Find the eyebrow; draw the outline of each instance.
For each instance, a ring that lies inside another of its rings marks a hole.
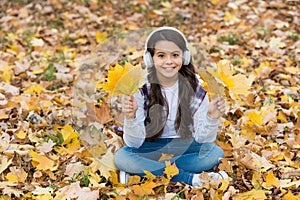
[[[155,51],[155,53],[165,53],[165,51],[161,50],[157,50],[159,51]],[[180,53],[180,51],[176,51],[178,50],[170,52],[171,53]]]

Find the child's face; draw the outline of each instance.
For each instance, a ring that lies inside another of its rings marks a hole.
[[[183,53],[182,50],[173,42],[164,40],[156,43],[153,57],[154,67],[155,65],[157,77],[159,81],[164,81],[170,79],[170,80],[175,79],[177,80],[178,74],[178,72],[182,66],[183,62],[183,58],[182,57]]]

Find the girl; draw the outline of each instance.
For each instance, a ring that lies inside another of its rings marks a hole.
[[[225,111],[225,100],[219,97],[210,102],[206,93],[201,86],[201,81],[196,74],[192,63],[187,41],[183,34],[177,29],[170,27],[162,27],[153,31],[148,37],[145,44],[144,62],[148,70],[147,82],[135,95],[125,97],[123,101],[123,111],[125,114],[123,139],[127,145],[116,152],[114,159],[116,165],[120,170],[120,182],[125,183],[128,179],[128,174],[133,174],[143,176],[145,170],[150,172],[157,176],[162,175],[165,168],[165,161],[160,160],[162,154],[172,155],[170,162],[175,163],[179,170],[179,174],[174,176],[171,181],[178,182],[182,182],[196,187],[202,185],[199,175],[202,171],[210,170],[220,162],[220,158],[225,157],[222,149],[213,142],[216,140],[219,122],[217,121]],[[214,179],[228,178],[227,174],[223,171],[217,173],[213,172],[207,173]]]

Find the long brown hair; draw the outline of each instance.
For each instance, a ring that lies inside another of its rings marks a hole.
[[[183,65],[179,71],[178,79],[179,87],[179,103],[175,123],[175,129],[178,135],[182,138],[187,139],[192,137],[193,127],[193,120],[190,108],[191,99],[194,95],[196,91],[197,86],[197,82],[194,67],[191,60],[188,65]],[[148,79],[151,85],[151,88],[149,94],[149,102],[148,111],[146,119],[148,123],[146,123],[147,140],[150,141],[159,137],[163,132],[164,128],[169,112],[168,108],[168,104],[164,96],[161,91],[161,86],[158,80],[156,75],[156,71],[155,67],[149,67],[148,70]],[[155,49],[155,44],[159,41],[165,40],[173,42],[184,52],[187,46],[186,41],[181,34],[173,30],[164,29],[156,32],[149,39],[147,45],[147,50],[151,55],[153,57]],[[167,108],[165,113],[165,109],[161,108]]]

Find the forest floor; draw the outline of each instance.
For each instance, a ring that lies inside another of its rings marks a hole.
[[[276,199],[296,200],[300,198],[300,93],[299,89],[300,75],[300,0],[272,0],[268,1],[224,0],[194,1],[180,0],[171,1],[125,0],[1,0],[0,5],[0,156],[0,199],[35,199],[39,200],[54,199],[83,199],[87,200],[104,199]],[[108,92],[98,87],[107,77],[107,72],[117,63],[121,65],[127,62],[137,65],[141,63],[146,36],[152,28],[162,26],[173,26],[182,31],[187,37],[197,70],[206,69],[222,82],[225,89],[228,108],[221,122],[217,144],[223,148],[226,156],[215,170],[225,170],[231,179],[217,182],[210,181],[205,172],[200,176],[206,181],[202,188],[193,188],[182,183],[173,183],[169,180],[176,172],[176,166],[167,164],[165,177],[156,177],[148,173],[146,178],[132,177],[126,186],[118,182],[118,172],[113,162],[114,152],[124,145],[121,131],[116,129],[122,126],[122,116],[119,98],[109,96]]]

